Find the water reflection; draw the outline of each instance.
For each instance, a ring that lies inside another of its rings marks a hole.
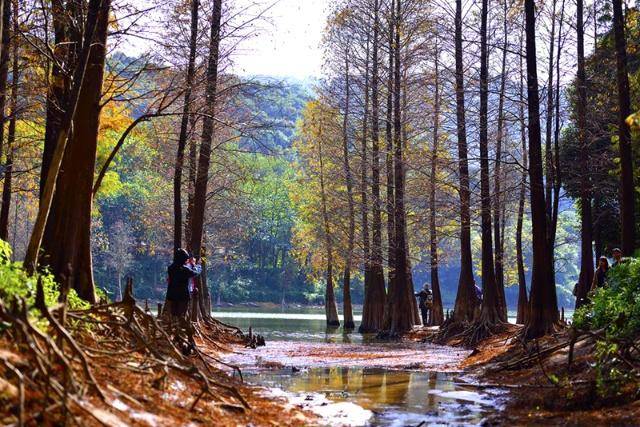
[[[305,394],[320,393],[334,402],[350,402],[372,411],[376,414],[370,422],[377,425],[399,425],[412,422],[434,422],[460,424],[479,424],[490,409],[493,401],[484,396],[477,395],[456,385],[450,373],[398,371],[372,368],[358,368],[328,367],[326,368],[314,368],[292,374],[290,370],[265,371],[248,374],[248,381],[279,388],[295,393]]]

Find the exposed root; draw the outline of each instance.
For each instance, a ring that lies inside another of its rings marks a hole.
[[[64,303],[57,318],[45,304],[42,286],[37,286],[36,307],[49,326],[35,325],[23,300],[15,302],[10,308],[0,299],[0,320],[3,326],[0,337],[4,342],[11,342],[11,349],[0,355],[0,379],[16,392],[11,398],[11,407],[5,413],[14,414],[2,421],[20,425],[43,422],[64,425],[88,415],[101,424],[111,424],[108,418],[112,415],[99,407],[110,407],[117,398],[139,407],[145,406],[142,402],[109,381],[109,376],[95,374],[95,369],[125,370],[128,375],[142,376],[140,380],[159,390],[166,389],[168,378],[179,376],[199,390],[188,407],[190,412],[197,412],[206,395],[206,406],[218,401],[217,407],[234,413],[249,411],[253,408],[233,380],[220,370],[223,365],[230,368],[243,380],[239,367],[222,362],[213,355],[200,351],[197,342],[207,343],[221,350],[230,344],[255,344],[257,335],[251,340],[238,329],[207,316],[200,320],[197,327],[186,321],[176,325],[158,319],[136,304],[133,294],[133,283],[128,279],[123,302],[98,305],[82,311],[66,311]],[[92,400],[93,395],[100,400]]]

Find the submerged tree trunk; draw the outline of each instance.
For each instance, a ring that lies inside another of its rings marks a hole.
[[[578,134],[580,149],[580,159],[582,171],[580,186],[581,240],[581,268],[577,291],[576,307],[580,307],[585,301],[593,279],[594,267],[592,249],[592,207],[591,186],[589,170],[590,164],[590,155],[587,138],[586,110],[587,106],[585,61],[584,54],[583,0],[578,0],[577,5],[577,53],[578,57],[577,86],[578,95],[577,112]]]
[[[77,97],[76,109],[72,104],[69,108],[73,111],[73,132],[66,144],[61,139],[66,137],[68,130],[63,128],[58,133],[59,141],[64,151],[59,172],[56,177],[55,193],[51,192],[52,198],[42,242],[43,256],[40,262],[50,267],[56,278],[61,279],[69,267],[73,270],[71,287],[76,290],[80,297],[92,303],[96,302],[92,263],[91,242],[92,187],[94,175],[101,108],[100,102],[105,63],[107,34],[110,11],[110,0],[97,1],[96,10],[89,9],[89,14],[96,13],[95,33],[87,31],[84,37],[90,37],[91,42],[86,62],[86,70],[79,78],[82,84]],[[40,209],[47,209],[46,203],[42,203]],[[51,167],[55,168],[55,154]],[[77,66],[82,67],[82,59]]]
[[[195,67],[196,51],[197,47],[199,0],[191,0],[191,30],[189,50],[189,57],[186,78],[186,84],[180,130],[174,172],[174,180],[173,184],[174,196],[174,251],[178,249],[182,246],[183,219],[182,218],[182,179],[185,149],[188,137],[193,84],[195,73]]]
[[[520,67],[519,110],[520,132],[522,151],[522,172],[519,197],[516,230],[516,257],[518,277],[518,296],[517,315],[516,324],[525,324],[527,320],[527,315],[529,308],[529,302],[526,281],[525,267],[522,242],[523,238],[523,221],[525,209],[525,202],[527,183],[527,172],[528,162],[527,157],[526,128],[524,108],[525,103],[524,94],[524,77],[523,56],[520,54]],[[522,41],[523,37],[521,35],[520,52],[524,55]]]
[[[437,36],[435,42],[435,87],[433,129],[433,146],[431,160],[431,171],[429,197],[430,256],[431,283],[433,296],[433,301],[431,311],[430,326],[440,326],[444,321],[444,314],[440,287],[438,267],[438,241],[436,219],[436,186],[438,170],[439,152],[440,147],[439,143],[440,113],[441,108],[440,89],[439,51]]]
[[[475,292],[474,285],[471,245],[471,234],[470,191],[465,109],[464,71],[462,43],[462,0],[456,0],[455,33],[455,63],[457,134],[459,176],[460,184],[459,192],[460,204],[460,273],[453,318],[457,322],[470,322],[474,319],[475,310],[479,303]]]
[[[618,131],[621,173],[620,188],[621,225],[623,255],[632,256],[636,248],[635,235],[635,200],[634,169],[630,130],[626,122],[631,113],[631,107],[627,60],[625,29],[625,20],[622,7],[622,0],[613,0],[615,45],[616,53],[619,120],[618,125]]]
[[[536,51],[535,0],[525,0],[526,40],[528,90],[529,168],[533,247],[533,263],[530,310],[527,320],[525,336],[530,339],[539,337],[553,331],[559,319],[557,303],[556,289],[551,277],[551,265],[553,261],[547,250],[547,235],[542,153],[541,146],[541,135]]]
[[[353,314],[350,289],[351,281],[351,266],[353,259],[354,244],[355,238],[355,205],[353,193],[353,182],[351,169],[349,159],[349,136],[348,132],[350,105],[350,86],[349,63],[349,51],[345,51],[345,101],[343,123],[343,162],[347,192],[349,216],[348,244],[343,283],[343,307],[344,329],[355,329],[355,324],[353,318]]]

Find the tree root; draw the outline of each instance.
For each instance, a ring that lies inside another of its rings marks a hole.
[[[18,400],[14,408],[16,426],[36,420],[64,424],[89,416],[101,424],[109,423],[102,416],[102,409],[94,406],[86,399],[91,395],[98,397],[102,403],[109,406],[113,396],[122,398],[138,406],[144,405],[130,394],[94,375],[94,368],[97,364],[115,369],[124,369],[134,375],[148,376],[150,382],[155,383],[158,372],[164,372],[165,382],[170,370],[186,378],[200,389],[190,406],[192,412],[205,395],[222,402],[219,406],[230,411],[251,410],[251,406],[230,378],[220,370],[219,365],[227,366],[242,379],[242,373],[238,367],[224,362],[198,348],[196,338],[224,351],[224,344],[251,342],[241,330],[205,315],[196,328],[190,321],[179,325],[168,325],[137,305],[133,295],[132,282],[128,279],[123,302],[97,305],[87,310],[66,312],[66,316],[54,316],[45,303],[41,283],[36,292],[36,307],[48,324],[44,331],[36,327],[29,318],[28,308],[23,300],[14,302],[9,309],[0,299],[0,321],[7,325],[0,337],[12,343],[21,360],[21,364],[13,364],[5,358],[0,358],[0,377],[17,386]],[[184,352],[183,345],[187,345],[194,357]]]

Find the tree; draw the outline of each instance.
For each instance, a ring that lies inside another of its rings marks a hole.
[[[321,195],[322,212],[324,227],[326,256],[327,262],[325,297],[325,310],[327,327],[340,327],[338,316],[333,283],[333,268],[334,264],[333,259],[333,243],[331,231],[329,223],[329,218],[327,204],[327,196],[325,186],[324,161],[323,154],[323,145],[322,124],[319,124],[319,134],[317,140],[319,168],[319,175]]]
[[[11,112],[8,131],[6,149],[6,158],[4,170],[4,179],[2,193],[2,206],[0,210],[0,239],[8,241],[9,231],[9,219],[11,204],[13,172],[14,154],[14,148],[16,132],[16,124],[18,116],[18,86],[20,78],[19,73],[19,65],[18,32],[19,27],[18,20],[18,5],[17,0],[12,1],[13,15],[13,27],[11,44],[12,52],[12,76],[10,102],[10,110]],[[0,146],[2,141],[2,133],[0,133]],[[5,45],[8,51],[9,46]]]
[[[191,30],[189,46],[189,53],[186,77],[186,86],[184,96],[184,100],[176,158],[174,172],[174,251],[182,246],[182,177],[184,162],[184,157],[188,134],[190,119],[190,115],[195,72],[195,61],[197,52],[199,0],[191,0]]]
[[[494,186],[493,227],[495,238],[495,271],[496,283],[500,308],[499,312],[501,321],[507,322],[507,306],[505,298],[504,257],[504,237],[501,232],[506,219],[501,217],[501,212],[505,203],[506,205],[506,198],[502,193],[501,181],[504,179],[502,167],[503,160],[503,141],[507,132],[505,132],[505,96],[507,73],[508,27],[507,23],[508,19],[508,4],[504,0],[503,5],[504,18],[503,21],[503,37],[500,84],[496,146],[496,159],[494,171]]]
[[[197,172],[194,191],[192,218],[191,216],[190,248],[194,255],[204,258],[203,250],[204,228],[207,192],[209,177],[210,160],[214,135],[214,120],[216,112],[216,105],[220,48],[220,31],[222,11],[222,0],[214,0],[210,32],[208,64],[206,72],[206,82],[205,93],[206,101],[202,127],[200,150],[198,156]],[[198,301],[200,308],[200,315],[208,318],[210,311],[210,297],[206,281],[206,274],[202,273],[198,281]],[[202,265],[205,272],[206,263]]]
[[[348,247],[344,270],[343,287],[343,305],[344,329],[355,329],[355,324],[353,318],[350,287],[351,287],[351,267],[353,256],[355,237],[355,205],[353,193],[353,181],[349,157],[349,122],[350,90],[349,59],[349,49],[345,49],[345,93],[343,125],[343,160],[348,202],[349,227],[348,232]]]
[[[366,319],[378,319],[366,325],[377,331],[384,316],[385,296],[385,289],[382,253],[382,231],[380,185],[380,146],[379,117],[379,32],[380,27],[379,10],[379,0],[374,0],[374,7],[371,87],[371,116],[372,162],[372,237],[370,275],[370,280],[366,293],[369,300],[377,300],[376,304],[367,304]],[[365,315],[363,312],[363,320]]]
[[[516,232],[516,258],[518,278],[518,298],[516,323],[521,324],[526,324],[529,307],[529,301],[526,280],[525,265],[523,251],[523,225],[525,210],[527,182],[527,171],[528,167],[527,152],[526,120],[524,110],[525,103],[524,92],[524,86],[523,45],[523,34],[521,34],[520,43],[520,75],[519,98],[519,109],[520,135],[522,150],[522,172],[519,193]]]
[[[25,259],[26,268],[33,271],[42,244],[44,251],[43,264],[50,266],[57,278],[62,278],[70,265],[72,277],[71,284],[81,298],[95,303],[95,295],[90,246],[90,229],[92,198],[92,189],[100,109],[99,107],[106,49],[106,41],[110,4],[109,0],[91,0],[88,5],[84,36],[74,42],[82,45],[74,71],[71,89],[65,103],[60,127],[56,130],[56,143],[46,175],[40,206]],[[74,126],[75,132],[70,136],[72,122],[83,124]]]
[[[552,260],[547,250],[547,235],[542,153],[541,146],[540,105],[538,86],[536,47],[536,13],[534,0],[525,0],[525,22],[526,44],[527,76],[528,127],[529,141],[529,170],[533,247],[533,260],[530,309],[526,325],[525,336],[530,339],[542,336],[554,330],[559,319],[555,284],[552,279]]]
[[[585,301],[593,279],[594,269],[592,239],[592,202],[590,174],[584,173],[589,169],[590,157],[590,148],[588,142],[586,118],[587,98],[584,46],[583,0],[577,0],[577,61],[578,65],[576,82],[578,96],[576,116],[577,120],[578,139],[580,147],[580,160],[582,171],[580,186],[581,237],[581,266],[576,298],[576,306],[580,307]]]
[[[359,329],[359,333],[369,333],[378,331],[380,329],[382,320],[379,316],[379,313],[384,310],[384,306],[385,302],[384,295],[378,295],[372,291],[381,290],[372,286],[371,259],[368,195],[367,185],[368,181],[368,139],[370,99],[370,31],[367,27],[367,36],[365,58],[364,111],[362,125],[361,158],[361,180],[360,185],[362,225],[361,225],[364,265],[364,283],[365,295],[363,305],[363,310],[362,319]]]
[[[618,138],[620,157],[621,174],[620,189],[622,252],[627,255],[632,255],[636,247],[635,236],[635,190],[633,166],[633,156],[631,144],[630,130],[626,121],[631,114],[631,106],[628,74],[625,29],[625,20],[622,8],[622,0],[612,0],[614,16],[614,30],[616,57],[618,100]]]
[[[475,293],[474,284],[471,245],[471,230],[470,193],[466,120],[465,107],[464,71],[462,41],[462,0],[456,0],[455,29],[455,70],[456,104],[458,151],[458,165],[460,186],[459,190],[460,200],[460,273],[454,311],[454,319],[456,323],[471,322],[474,317],[475,310],[479,303]]]
[[[440,286],[438,267],[438,239],[436,221],[436,179],[438,171],[438,167],[440,144],[440,119],[441,109],[440,78],[438,36],[436,34],[435,39],[435,46],[434,59],[435,69],[434,74],[435,78],[434,85],[435,90],[434,103],[433,134],[433,143],[431,161],[431,172],[429,194],[430,211],[429,215],[430,259],[431,283],[433,296],[431,320],[432,325],[440,326],[444,321],[444,316]]]
[[[394,264],[395,270],[394,277],[395,283],[388,296],[389,300],[387,306],[389,322],[385,327],[390,335],[400,334],[410,330],[414,324],[414,298],[408,254],[408,247],[406,231],[405,190],[405,167],[403,157],[403,148],[401,109],[401,70],[400,39],[402,20],[402,7],[401,0],[396,0],[396,9],[394,17],[395,29],[394,56],[394,173],[394,222],[395,226],[394,233],[395,240],[394,245]]]
[[[110,234],[108,247],[105,251],[107,265],[116,273],[117,284],[115,301],[121,301],[123,296],[122,291],[122,280],[123,276],[132,264],[132,260],[131,256],[133,246],[135,242],[131,232],[131,227],[123,221],[119,220],[114,224]]]

